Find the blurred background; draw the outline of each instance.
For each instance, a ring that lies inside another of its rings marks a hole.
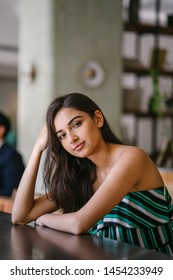
[[[125,143],[141,147],[149,154],[159,167],[173,169],[173,84],[173,0],[167,0],[29,0],[0,0],[0,110],[6,113],[11,119],[13,126],[9,140],[23,155],[25,162],[27,162],[36,137],[45,120],[46,108],[54,97],[71,92],[80,92],[86,94],[95,100],[103,110],[114,131]]]

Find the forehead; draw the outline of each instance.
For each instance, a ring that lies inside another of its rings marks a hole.
[[[78,110],[74,108],[64,108],[60,109],[58,113],[56,115],[54,121],[54,125],[56,129],[56,130],[63,129],[63,127],[67,126],[70,121],[75,117],[78,116],[85,117],[89,117],[89,114],[85,112]]]

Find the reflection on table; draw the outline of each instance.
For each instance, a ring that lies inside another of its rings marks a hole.
[[[66,259],[71,260],[75,259],[88,260],[99,260],[103,259],[107,260],[116,259],[120,260],[125,259],[153,259],[168,260],[173,259],[173,257],[145,249],[108,239],[95,236],[85,235],[76,236],[71,234],[53,230],[45,227],[35,226],[32,224],[24,226],[13,226],[11,222],[11,215],[6,213],[0,212],[0,258],[5,260],[14,259],[22,260],[31,259],[40,260],[55,259],[64,260]]]

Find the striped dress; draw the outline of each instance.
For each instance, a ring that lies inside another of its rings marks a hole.
[[[110,238],[118,241],[125,242],[130,244],[139,246],[145,248],[153,249],[157,251],[173,255],[173,205],[169,194],[166,187],[161,187],[156,189],[147,191],[135,192],[128,193],[122,200],[121,202],[112,209],[112,211],[107,214],[94,226],[87,232],[90,234],[95,234],[99,236]]]

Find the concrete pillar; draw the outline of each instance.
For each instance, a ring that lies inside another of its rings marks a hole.
[[[103,110],[105,115],[110,122],[113,129],[119,134],[119,121],[121,110],[121,38],[122,22],[121,18],[122,10],[122,0],[19,0],[19,51],[18,97],[18,147],[22,153],[26,162],[28,161],[34,142],[40,129],[45,121],[45,115],[47,107],[52,99],[56,96],[71,92],[80,92],[89,96],[95,100]],[[80,74],[81,67],[86,61],[95,60],[101,64],[105,73],[105,79],[102,85],[97,88],[88,88],[81,83]],[[32,81],[32,69],[35,73]]]
[[[19,0],[19,59],[18,63],[19,67],[18,81],[18,144],[26,162],[28,159],[34,142],[37,135],[45,120],[45,113],[48,105],[55,95],[55,55],[56,57],[55,48],[55,28],[54,15],[55,13],[54,0]],[[30,69],[32,72],[32,66],[33,68],[35,76],[32,81],[32,73],[29,73]]]

